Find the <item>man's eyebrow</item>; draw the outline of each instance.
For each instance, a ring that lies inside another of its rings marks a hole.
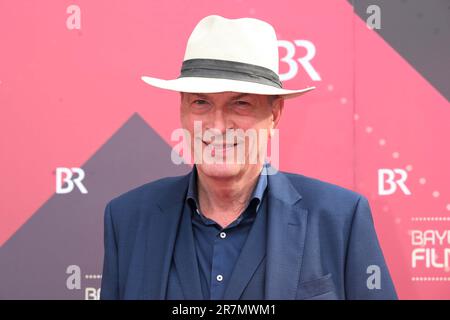
[[[206,100],[211,98],[207,96],[207,95],[199,93],[190,93],[193,95],[197,98],[205,99]]]
[[[230,100],[237,100],[245,97],[251,95],[247,93],[242,93],[240,94],[239,94],[230,98]]]
[[[239,94],[238,94],[229,98],[230,101],[235,100],[237,100],[251,95],[248,93],[241,93]],[[197,98],[199,98],[207,100],[211,99],[211,97],[209,95],[200,93],[190,93]]]

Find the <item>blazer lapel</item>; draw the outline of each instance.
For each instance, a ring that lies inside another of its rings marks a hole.
[[[172,260],[178,226],[180,225],[185,196],[188,184],[190,173],[182,178],[176,185],[169,187],[171,191],[164,194],[156,201],[157,205],[155,206],[143,208],[144,215],[148,221],[144,225],[148,228],[143,231],[147,238],[146,243],[144,259],[144,263],[143,298],[152,300],[165,299],[169,272]]]
[[[224,294],[224,300],[235,300],[239,299],[248,283],[257,269],[264,257],[266,249],[264,245],[266,233],[267,206],[263,204],[257,214],[256,218],[241,252],[231,275],[228,285]]]
[[[177,272],[185,299],[190,300],[198,300],[203,299],[203,295],[201,286],[200,277],[196,254],[190,212],[188,208],[184,208],[179,231],[176,241],[175,246],[174,259]]]
[[[288,300],[295,299],[298,284],[300,276],[306,231],[307,219],[307,210],[299,206],[302,197],[292,185],[284,173],[279,172],[274,175],[269,176],[268,208],[267,249],[266,271],[265,298],[275,300],[279,299]]]

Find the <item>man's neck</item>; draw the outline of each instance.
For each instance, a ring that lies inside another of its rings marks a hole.
[[[241,176],[235,177],[231,179],[218,179],[207,176],[198,171],[198,191],[199,203],[202,214],[218,223],[220,226],[225,227],[235,220],[242,212],[246,207],[253,191],[257,183],[261,170],[262,166],[255,166],[252,170],[248,170]]]

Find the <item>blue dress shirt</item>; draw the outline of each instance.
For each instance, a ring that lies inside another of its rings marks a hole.
[[[205,299],[210,299],[215,300],[222,299],[226,288],[234,267],[242,249],[258,212],[267,187],[267,169],[264,165],[246,208],[239,216],[239,217],[226,227],[222,228],[219,224],[203,215],[200,210],[199,206],[197,184],[197,171],[195,167],[189,183],[186,200],[189,204],[191,209],[192,226],[195,246],[200,275],[202,291]]]

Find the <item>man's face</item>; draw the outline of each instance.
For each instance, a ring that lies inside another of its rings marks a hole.
[[[197,169],[203,174],[211,177],[227,179],[242,176],[251,169],[257,170],[264,161],[264,151],[267,146],[267,138],[271,131],[278,124],[283,106],[283,98],[274,98],[264,95],[229,92],[207,94],[181,93],[181,103],[180,114],[182,127],[190,133],[191,139],[191,151],[192,155],[202,156],[205,161],[204,154],[210,152],[214,157],[223,159],[222,163],[207,161],[197,164]],[[231,141],[226,139],[227,133],[229,129],[233,130],[240,129],[244,132],[257,133],[257,139],[252,139],[247,135],[242,139],[236,138]],[[195,135],[194,128],[194,123],[201,124],[201,135]],[[256,153],[258,157],[256,163],[253,157]],[[242,160],[238,161],[238,156],[243,154]],[[198,146],[203,147],[200,154]],[[213,137],[209,133],[214,132]],[[238,151],[239,147],[243,152]]]

